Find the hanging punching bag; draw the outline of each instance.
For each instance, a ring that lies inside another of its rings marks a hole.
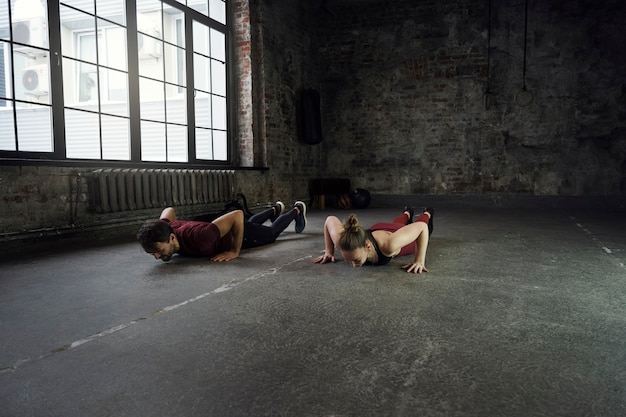
[[[299,136],[301,141],[307,144],[317,144],[321,142],[323,138],[322,135],[320,102],[320,94],[316,90],[310,89],[306,89],[301,92],[297,110],[299,130]]]

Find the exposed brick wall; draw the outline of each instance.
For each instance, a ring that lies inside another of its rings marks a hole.
[[[236,153],[237,163],[242,166],[249,167],[254,166],[254,137],[252,128],[253,124],[252,91],[252,44],[250,24],[250,10],[248,0],[236,0],[233,6],[235,12],[233,18],[233,41],[235,53],[235,61],[237,113],[236,118],[237,132]]]
[[[529,1],[526,87],[535,97],[529,107],[518,106],[514,97],[522,86],[524,47],[524,1],[493,2],[490,62],[488,74],[488,5],[487,1],[460,0],[422,1],[400,0],[392,2],[352,3],[331,8],[334,15],[320,21],[319,34],[326,142],[322,168],[334,176],[350,175],[355,185],[383,194],[449,194],[520,193],[540,195],[620,194],[626,193],[625,99],[623,38],[625,7],[623,2],[555,1]],[[489,110],[484,106],[487,86],[491,93]]]
[[[244,175],[242,191],[257,200],[270,201],[277,199],[293,200],[308,197],[308,179],[319,174],[321,148],[300,143],[297,136],[296,102],[303,88],[318,88],[315,36],[317,23],[310,2],[270,1],[250,0],[252,44],[252,90],[254,144],[254,166],[270,168],[267,172]]]

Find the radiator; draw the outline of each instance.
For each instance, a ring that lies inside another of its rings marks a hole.
[[[115,212],[144,209],[185,206],[191,205],[226,202],[234,199],[234,170],[155,169],[101,169],[94,171],[89,180],[89,204],[91,209],[101,213]]]

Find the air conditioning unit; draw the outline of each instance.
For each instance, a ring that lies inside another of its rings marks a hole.
[[[48,48],[48,36],[47,23],[45,17],[41,16],[39,17],[33,17],[21,20],[14,20],[12,25],[14,42],[17,42],[22,44],[44,48]],[[22,45],[15,45],[15,48],[24,48]]]
[[[43,64],[41,65],[36,65],[25,68],[22,74],[22,84],[25,90],[26,94],[39,97],[40,96],[47,95],[49,91],[49,74],[48,65]]]
[[[161,33],[154,20],[142,14],[138,14],[138,31],[142,33],[138,33],[138,50],[140,59],[159,58],[162,56],[162,48]]]
[[[140,59],[159,58],[162,56],[162,42],[149,36],[140,33],[138,36],[138,50]]]
[[[43,48],[48,48],[48,32],[46,14],[42,0],[15,0],[12,17],[12,23],[13,41],[21,44]],[[14,45],[14,49],[26,49],[28,46],[18,45]]]

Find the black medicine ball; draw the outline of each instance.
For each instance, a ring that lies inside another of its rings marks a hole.
[[[352,207],[358,209],[364,209],[368,207],[371,201],[371,195],[369,191],[361,188],[357,188],[352,191],[350,196],[352,201]]]

